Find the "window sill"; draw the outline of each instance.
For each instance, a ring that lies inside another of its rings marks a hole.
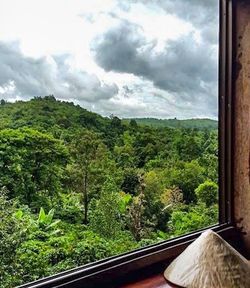
[[[118,256],[116,256],[93,263],[89,264],[55,275],[30,283],[20,286],[23,288],[33,288],[70,287],[84,287],[97,287],[101,283],[103,285],[113,282],[107,287],[120,287],[115,285],[118,283],[123,283],[128,279],[132,279],[134,275],[138,274],[139,269],[141,274],[141,272],[149,267],[153,269],[153,267],[165,265],[172,259],[176,257],[193,241],[206,229],[183,236],[169,240],[141,249]],[[228,224],[224,224],[210,227],[216,232],[233,245],[237,250],[243,249],[239,240],[239,234],[234,227]]]

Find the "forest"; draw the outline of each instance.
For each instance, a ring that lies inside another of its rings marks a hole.
[[[56,100],[53,95],[42,97],[36,97],[28,101],[18,101],[12,104],[1,99],[0,106],[0,267],[0,288],[13,287],[111,256],[120,254],[162,241],[200,229],[218,222],[218,137],[217,122],[207,119],[189,120],[187,126],[180,119],[176,125],[149,125],[147,121],[156,122],[158,120],[121,119],[114,115],[106,117],[91,112],[73,103]]]

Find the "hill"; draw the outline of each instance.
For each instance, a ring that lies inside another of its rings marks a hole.
[[[191,119],[179,120],[175,118],[176,119],[166,119],[146,118],[134,118],[130,119],[123,119],[124,123],[129,123],[132,119],[136,121],[138,125],[148,126],[156,128],[161,128],[165,127],[174,128],[183,128],[210,129],[217,129],[218,127],[218,121],[210,119]]]
[[[75,130],[83,128],[83,127],[100,132],[104,129],[104,127],[110,123],[110,119],[101,116],[95,113],[89,111],[71,102],[58,101],[52,96],[47,96],[43,97],[36,97],[28,101],[18,101],[14,103],[9,103],[2,100],[0,107],[0,129],[9,128],[31,127],[40,130],[44,130],[53,132],[57,129],[62,130]]]
[[[2,100],[0,107],[0,129],[11,128],[31,127],[40,131],[51,132],[54,136],[59,137],[63,133],[73,133],[84,128],[92,130],[98,133],[109,135],[109,137],[112,137],[112,130],[123,130],[129,124],[132,119],[122,119],[122,122],[118,117],[114,116],[112,118],[104,117],[96,113],[87,110],[71,102],[61,101],[55,99],[54,96],[46,96],[44,97],[36,97],[28,101],[18,101],[14,103],[9,103]],[[218,125],[217,121],[209,119],[189,119],[185,120],[171,119],[139,118],[134,118],[137,124],[142,127],[149,126],[152,128],[195,128],[200,130],[207,129],[217,129]]]

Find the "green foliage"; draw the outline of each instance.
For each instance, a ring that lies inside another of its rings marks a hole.
[[[130,128],[134,130],[138,128],[138,125],[135,119],[131,119],[129,123]]]
[[[145,199],[145,185],[143,175],[138,175],[139,181],[139,195],[132,198],[131,204],[130,205],[128,209],[128,226],[133,236],[136,241],[140,241],[147,233],[147,231],[145,225],[145,219],[144,217],[146,200]]]
[[[128,206],[131,202],[132,200],[132,196],[129,194],[127,194],[123,192],[120,193],[120,197],[119,201],[118,206],[120,213],[125,214],[128,208]]]
[[[108,151],[106,147],[98,137],[98,135],[90,131],[85,131],[79,135],[73,144],[72,151],[74,158],[74,163],[71,168],[71,175],[74,184],[77,189],[82,192],[82,200],[84,208],[84,214],[83,221],[86,225],[88,222],[89,203],[94,194],[99,194],[99,193],[108,173],[112,170],[114,171],[115,164],[110,160]]]
[[[217,201],[218,193],[218,142],[217,121],[205,119],[176,120],[139,119],[122,120],[113,115],[106,118],[68,102],[57,101],[53,95],[37,97],[27,102],[18,101],[14,104],[2,101],[0,107],[0,187],[6,187],[0,194],[0,286],[4,288],[12,287],[107,257],[123,253],[217,223],[218,211]]]
[[[208,207],[214,204],[218,203],[218,185],[215,183],[211,181],[205,181],[205,182],[199,185],[195,192],[197,196],[198,200],[206,204],[207,208]]]
[[[183,198],[186,203],[187,204],[191,203],[195,203],[197,199],[196,198],[195,190],[204,180],[204,168],[201,166],[199,164],[196,160],[192,160],[194,161],[188,162],[180,163],[178,168],[178,166],[170,171],[170,181],[171,186],[175,186],[180,188],[183,194]]]
[[[52,271],[55,273],[63,270],[60,269],[68,269],[102,259],[112,255],[108,244],[105,240],[90,232],[85,232],[80,235],[67,234],[64,236],[53,236],[48,238],[47,241],[39,240],[29,240],[25,242],[18,248],[16,257],[17,265],[17,272],[20,280],[24,283],[32,281],[49,275]]]
[[[135,137],[130,134],[129,131],[125,131],[121,140],[122,140],[123,144],[122,146],[115,146],[114,149],[114,153],[116,157],[116,160],[119,166],[124,168],[128,168],[134,167],[135,161],[135,150],[133,146],[134,146]]]
[[[202,151],[201,138],[196,135],[197,134],[192,131],[181,131],[181,134],[175,139],[174,144],[178,157],[183,161],[189,162],[193,160],[198,158]]]
[[[168,211],[164,210],[164,204],[161,200],[161,196],[164,190],[164,185],[163,181],[162,176],[161,174],[156,172],[157,171],[150,171],[144,174],[144,182],[145,188],[144,192],[145,196],[145,204],[144,217],[146,217],[147,221],[147,226],[154,227],[154,229],[160,229],[165,231],[166,227],[166,222],[168,221],[169,215]]]
[[[10,103],[6,103],[5,105],[0,105],[0,123],[2,123],[2,128],[10,128],[14,129],[22,127],[32,127],[37,130],[44,132],[48,131],[55,136],[59,134],[61,137],[63,133],[67,137],[64,133],[64,129],[70,129],[75,132],[76,131],[83,127],[88,129],[99,130],[109,123],[109,120],[87,110],[68,102],[56,101],[54,97],[48,96],[43,97],[36,97],[28,102],[18,101],[14,104]]]
[[[171,218],[169,222],[170,230],[172,236],[177,236],[189,233],[196,230],[216,224],[218,221],[218,206],[216,205],[207,208],[202,202],[200,205],[194,206],[185,207],[181,210],[174,211],[171,216]]]
[[[121,231],[122,227],[120,212],[119,208],[120,198],[119,191],[117,187],[112,179],[108,178],[104,184],[99,200],[96,200],[95,206],[96,206],[91,219],[90,223],[90,227],[97,233],[106,238],[114,239],[114,238],[118,237]]]
[[[64,221],[68,223],[81,223],[82,221],[82,214],[83,208],[81,202],[81,194],[75,192],[70,190],[70,192],[68,193],[64,193],[60,194],[60,200],[55,207],[55,217]]]
[[[26,237],[27,226],[26,219],[22,219],[22,213],[19,209],[16,202],[7,199],[7,192],[4,188],[0,190],[0,247],[0,279],[1,287],[11,287],[17,276],[16,271],[16,264],[15,260],[16,254],[16,250],[25,239]]]
[[[53,220],[53,218],[55,211],[56,210],[52,209],[46,214],[43,208],[41,207],[38,218],[37,223],[38,227],[43,230],[47,231],[50,230],[55,227],[59,224],[61,220],[60,219],[56,220]]]
[[[136,195],[139,186],[138,171],[135,169],[125,169],[123,175],[124,173],[123,181],[121,185],[121,189],[126,193],[130,193],[132,195]]]
[[[0,100],[0,105],[5,105],[6,103],[7,102],[3,99]]]
[[[34,240],[28,240],[21,244],[16,253],[17,269],[18,276],[20,282],[18,284],[30,282],[40,278],[45,277],[48,273],[50,267],[48,264],[48,256],[51,252],[48,245],[44,241]]]
[[[152,170],[144,174],[145,193],[146,197],[152,202],[159,199],[161,194],[162,194],[164,187],[162,181],[159,174],[155,171]]]
[[[16,130],[8,129],[0,131],[0,184],[6,187],[10,193],[9,198],[17,197],[25,204],[33,205],[33,207],[39,206],[39,199],[45,196],[51,197],[56,195],[60,191],[61,187],[62,172],[67,160],[67,149],[60,141],[47,134],[42,133],[32,129],[25,128]]]
[[[88,232],[83,240],[77,243],[75,248],[70,257],[74,262],[75,266],[77,266],[89,263],[106,258],[111,255],[112,255],[112,253],[108,244],[105,240],[99,237],[95,234]]]

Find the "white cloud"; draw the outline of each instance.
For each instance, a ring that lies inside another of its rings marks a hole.
[[[97,102],[103,99],[109,99],[118,93],[118,88],[116,84],[108,84],[102,81],[95,75],[82,70],[75,69],[68,64],[70,59],[68,55],[50,56],[35,59],[23,55],[16,45],[11,45],[11,43],[4,43],[0,42],[0,72],[0,84],[2,97],[5,98],[9,97],[13,99],[20,97],[27,99],[33,96],[37,96],[53,94],[61,99],[69,99],[82,100],[88,102]]]

